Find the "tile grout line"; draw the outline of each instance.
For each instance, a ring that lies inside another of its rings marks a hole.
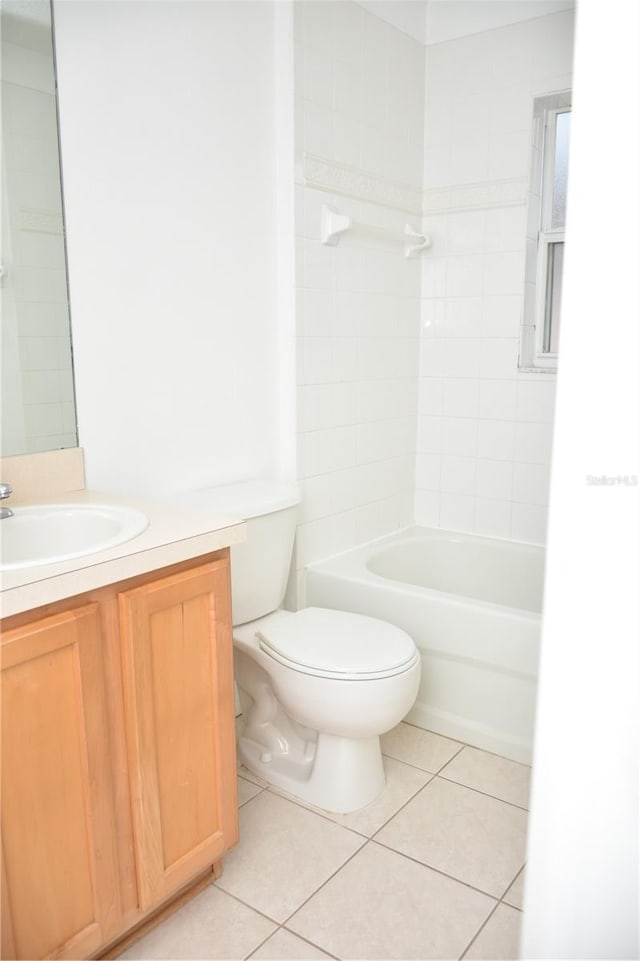
[[[459,956],[459,961],[462,961],[469,950],[475,942],[490,920],[496,912],[501,902],[498,901],[484,921],[479,927],[463,951]]]
[[[441,869],[402,852],[386,844],[379,840],[372,838],[370,842],[376,844],[382,848],[438,874],[463,886],[496,902],[496,904],[500,903],[501,898],[477,887],[468,882],[446,872]]]
[[[328,877],[322,883],[319,887],[315,890],[282,922],[281,926],[286,926],[293,917],[314,897],[349,863],[370,843],[369,839],[364,839],[364,843],[355,851]],[[292,930],[291,933],[298,934]],[[326,949],[322,948],[323,952]],[[327,951],[326,953],[331,953]]]
[[[256,794],[238,807],[244,806],[266,791],[292,803],[310,813],[314,813],[325,820],[354,834],[364,841],[355,852],[328,877],[283,921],[279,922],[260,911],[258,913],[276,925],[276,929],[253,950],[249,958],[272,937],[279,931],[284,930],[335,959],[336,956],[287,927],[292,918],[334,878],[342,869],[371,843],[390,851],[407,860],[413,862],[476,892],[495,902],[493,908],[467,945],[460,957],[463,958],[495,913],[500,903],[522,913],[520,909],[504,900],[510,889],[525,868],[523,864],[506,887],[502,896],[497,897],[428,864],[394,849],[377,840],[377,835],[413,800],[431,784],[436,777],[497,801],[504,803],[528,814],[529,809],[448,777],[444,771],[467,746],[474,750],[482,750],[458,741],[460,748],[434,772],[429,771],[403,759],[386,754],[383,756],[418,771],[428,776],[428,780],[409,797],[371,835],[367,835],[332,818],[329,813],[303,804],[297,799],[284,793],[280,794],[269,784],[262,786],[246,778],[247,783],[253,783],[258,790]],[[233,895],[229,895],[253,911],[258,909]],[[501,755],[492,755],[501,759]],[[489,754],[493,752],[483,752]]]
[[[318,893],[352,860],[369,844],[375,844],[384,849],[392,852],[398,856],[433,871],[437,874],[461,885],[492,900],[495,904],[492,910],[465,949],[461,958],[471,945],[490,918],[495,912],[500,903],[522,913],[520,909],[508,903],[504,899],[514,882],[518,878],[525,866],[524,864],[520,867],[512,879],[510,880],[501,896],[497,896],[479,888],[459,878],[416,858],[399,851],[377,839],[377,834],[405,807],[419,794],[427,788],[433,781],[437,775],[432,775],[428,782],[420,788],[370,837],[363,835],[356,831],[350,828],[345,828],[359,837],[363,838],[363,844],[359,846],[357,850],[313,891],[284,921],[279,922],[253,906],[234,895],[230,895],[244,905],[252,910],[256,911],[270,921],[278,925],[277,930],[284,927],[293,934],[298,937],[302,937],[295,932],[285,927],[293,916]],[[340,827],[344,827],[325,815],[319,814],[326,820]],[[313,946],[318,948],[327,954],[331,954],[326,949],[314,944]],[[306,810],[315,813],[297,802],[291,801]],[[273,931],[268,937],[272,936],[277,932]],[[276,796],[281,797],[283,796],[272,792]],[[261,945],[258,945],[253,951],[257,950]],[[250,798],[248,803],[255,798]],[[285,801],[289,798],[283,798]],[[264,789],[269,791],[269,788]]]
[[[439,777],[451,784],[455,784],[459,786],[475,792],[476,793],[508,805],[524,812],[529,816],[529,808],[498,796],[479,789],[463,782],[457,781],[443,773],[439,773],[433,777]]]
[[[254,958],[255,953],[280,931],[285,931],[295,937],[300,939],[313,948],[320,951],[336,961],[340,961],[336,956],[331,954],[327,951],[308,939],[296,933],[291,931],[285,927],[285,921],[277,926],[278,927],[253,949],[252,953],[245,957],[244,961],[249,961]]]

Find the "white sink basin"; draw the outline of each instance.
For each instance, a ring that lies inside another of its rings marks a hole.
[[[148,526],[148,518],[141,511],[121,506],[85,504],[60,504],[13,508],[13,516],[0,520],[0,570],[4,571],[36,565],[48,564],[83,556],[110,548],[127,541],[139,534]]]

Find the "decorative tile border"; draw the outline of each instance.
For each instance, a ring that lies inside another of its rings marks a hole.
[[[304,184],[364,201],[409,212],[415,215],[422,215],[422,192],[420,188],[395,183],[370,173],[305,153],[302,165],[302,176]]]
[[[528,178],[518,178],[457,185],[441,188],[434,188],[424,191],[424,215],[455,212],[526,204],[528,195]]]
[[[26,231],[36,232],[59,235],[63,235],[63,224],[62,213],[59,211],[46,210],[24,207],[19,208],[19,229]]]
[[[417,215],[428,215],[476,210],[525,204],[528,197],[528,178],[507,179],[463,184],[425,190],[387,180],[374,174],[305,153],[298,169],[299,177],[304,184],[319,189]]]

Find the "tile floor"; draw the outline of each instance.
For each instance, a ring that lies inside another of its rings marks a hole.
[[[382,797],[363,810],[349,815],[334,815],[305,806],[268,787],[242,767],[238,778],[241,843],[225,857],[223,877],[121,955],[122,959],[323,959],[476,959],[516,959],[518,952],[530,768],[403,723],[382,738],[388,784]]]

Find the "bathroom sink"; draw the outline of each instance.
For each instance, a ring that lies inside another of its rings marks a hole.
[[[48,564],[83,556],[113,547],[129,540],[143,531],[148,525],[148,519],[145,514],[135,509],[119,506],[71,503],[13,508],[13,516],[0,520],[0,570],[5,571],[35,565]]]

